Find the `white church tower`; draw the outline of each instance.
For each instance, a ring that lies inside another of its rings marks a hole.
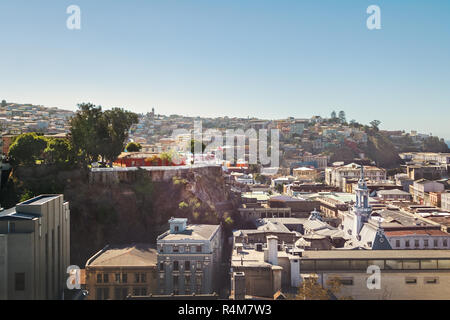
[[[359,234],[364,224],[364,223],[368,222],[370,215],[372,211],[371,207],[369,205],[369,191],[366,183],[364,177],[364,167],[365,166],[361,165],[361,173],[360,178],[358,183],[358,187],[356,190],[356,202],[353,208],[354,219],[354,223],[352,233],[354,237],[358,237]]]

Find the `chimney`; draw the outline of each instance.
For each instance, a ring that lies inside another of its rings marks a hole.
[[[245,300],[246,289],[245,282],[245,273],[243,272],[234,272],[233,275],[232,289],[233,293],[233,299],[236,300]]]
[[[275,266],[278,265],[278,238],[277,236],[269,235],[271,236],[267,236],[268,257],[268,262],[273,265]]]

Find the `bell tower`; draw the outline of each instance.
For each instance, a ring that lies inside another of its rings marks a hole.
[[[369,219],[372,210],[369,204],[369,191],[366,183],[364,177],[364,167],[365,166],[361,165],[361,171],[360,178],[358,182],[358,187],[356,190],[356,202],[353,208],[354,218],[354,222],[352,234],[356,237],[358,236],[363,226]]]

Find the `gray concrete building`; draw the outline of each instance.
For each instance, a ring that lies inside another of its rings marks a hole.
[[[0,211],[0,300],[29,300],[62,299],[67,277],[66,272],[70,262],[70,216],[69,203],[65,202],[62,195],[42,195],[21,203],[10,209]]]
[[[220,225],[212,225],[198,224],[187,225],[187,219],[183,218],[173,218],[169,220],[170,230],[161,235],[157,239],[159,282],[159,287],[160,293],[168,295],[172,294],[176,295],[191,294],[211,294],[218,291],[220,268],[222,253],[222,229]]]

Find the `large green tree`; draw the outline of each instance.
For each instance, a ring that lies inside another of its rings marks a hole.
[[[108,144],[104,146],[103,151],[101,154],[105,161],[106,160],[112,162],[117,159],[121,152],[125,149],[126,143],[128,136],[129,131],[133,124],[138,123],[138,115],[120,108],[113,108],[112,110],[108,110],[104,112],[104,117],[107,124],[107,138]]]
[[[62,139],[58,138],[56,139],[48,139],[47,147],[44,151],[45,158],[47,163],[52,164],[64,164],[73,163],[75,155],[69,140],[67,139]]]
[[[35,133],[28,133],[20,135],[16,138],[14,142],[10,147],[8,155],[13,166],[26,165],[35,165],[37,160],[42,159],[44,151],[47,146],[47,141],[43,136],[39,136]]]
[[[129,131],[132,125],[138,122],[138,115],[120,108],[116,108],[102,112],[101,106],[96,106],[90,103],[79,104],[79,109],[75,116],[70,120],[71,128],[70,137],[72,145],[77,152],[84,165],[97,161],[101,158],[104,161],[113,162],[117,157],[124,150]]]

